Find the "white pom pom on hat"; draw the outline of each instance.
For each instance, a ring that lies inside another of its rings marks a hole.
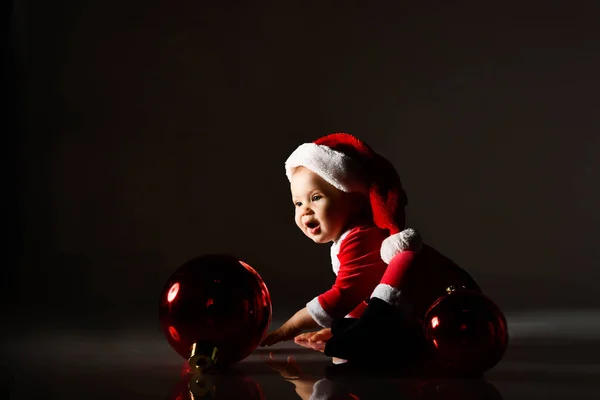
[[[420,252],[422,245],[422,239],[416,230],[409,228],[398,233],[391,235],[384,240],[380,251],[382,260],[388,264],[395,255],[403,251],[409,251]]]

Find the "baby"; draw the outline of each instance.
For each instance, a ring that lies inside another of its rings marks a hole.
[[[377,340],[385,329],[390,335],[390,321],[401,321],[423,315],[436,298],[444,294],[448,285],[477,287],[469,275],[446,258],[421,242],[418,234],[414,230],[404,229],[407,198],[397,172],[388,160],[376,153],[364,141],[345,133],[335,133],[301,145],[288,157],[285,166],[295,210],[295,223],[314,243],[331,243],[331,261],[336,280],[331,288],[310,301],[281,326],[263,339],[261,346],[268,346],[290,339],[327,342],[325,353],[334,357],[345,358],[352,357],[357,340]],[[304,330],[318,327],[323,329],[299,335]]]
[[[389,235],[389,230],[404,225],[404,210],[407,200],[396,172],[392,166],[374,152],[363,142],[350,134],[338,133],[320,138],[314,142],[301,145],[290,155],[285,165],[295,209],[295,223],[315,243],[331,243],[331,259],[333,270],[337,277],[331,289],[316,297],[279,328],[266,336],[261,345],[271,345],[284,340],[290,340],[306,329],[318,327],[329,328],[334,320],[345,317],[359,317],[366,306],[366,300],[382,278],[387,266],[381,257],[381,244]],[[314,339],[327,339],[331,332],[327,329],[318,332]],[[379,215],[373,214],[373,202],[380,210]],[[312,332],[301,337],[307,339],[316,333]]]

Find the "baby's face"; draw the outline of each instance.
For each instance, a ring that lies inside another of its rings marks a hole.
[[[349,195],[332,186],[318,175],[308,169],[301,167],[296,170],[291,179],[291,190],[295,211],[295,221],[298,227],[310,238],[317,243],[325,243],[337,240],[344,231],[353,213],[353,205]]]

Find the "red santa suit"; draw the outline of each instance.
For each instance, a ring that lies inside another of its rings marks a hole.
[[[347,316],[355,318],[359,317],[366,306],[365,300],[369,298],[374,289],[379,283],[387,267],[380,254],[381,243],[389,235],[387,231],[372,225],[360,225],[345,231],[331,247],[331,259],[333,271],[337,276],[334,284],[329,290],[316,297],[307,304],[307,309],[309,313],[318,324],[323,327],[330,327],[333,320]]]
[[[388,266],[382,259],[380,253],[381,244],[387,236],[387,231],[371,225],[360,225],[346,231],[331,247],[331,258],[333,271],[337,276],[334,284],[330,289],[316,297],[307,304],[307,311],[321,327],[331,327],[333,320],[345,317],[359,318],[367,305],[367,301],[373,294],[392,303],[400,293],[412,304],[412,314],[421,320],[428,309],[435,300],[445,294],[448,286],[465,287],[474,290],[480,290],[476,282],[470,275],[451,260],[424,243],[422,250],[416,259],[396,274],[401,273],[401,287],[395,289],[381,282]]]
[[[390,262],[380,282],[375,288],[371,297],[376,297],[392,304],[398,304],[402,302],[410,307],[409,312],[415,319],[422,320],[431,305],[439,298],[447,294],[447,289],[451,286],[458,288],[466,288],[470,290],[481,291],[480,287],[471,275],[447,257],[425,243],[418,244],[419,251],[407,251],[394,257]]]

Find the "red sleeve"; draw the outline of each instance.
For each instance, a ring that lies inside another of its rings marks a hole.
[[[340,266],[336,280],[331,289],[318,296],[319,303],[325,312],[332,318],[342,318],[356,308],[364,300],[369,298],[373,290],[379,282],[387,266],[383,261],[380,254],[381,243],[386,238],[385,231],[375,227],[357,227],[352,230],[341,243],[338,258],[340,262]]]

